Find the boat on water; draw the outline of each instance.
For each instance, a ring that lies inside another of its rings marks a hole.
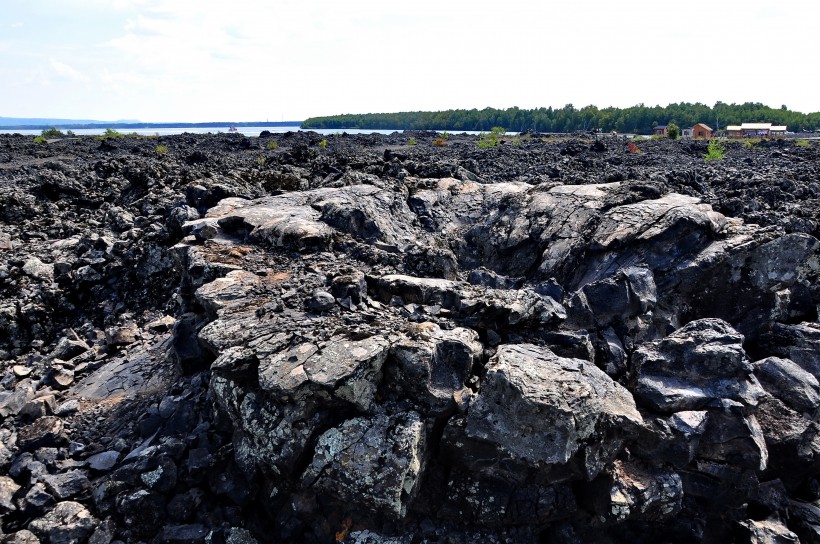
[[[239,132],[238,131],[237,127],[233,126],[231,126],[228,128],[228,132],[233,133]]]

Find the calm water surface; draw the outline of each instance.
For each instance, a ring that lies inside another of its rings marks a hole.
[[[126,134],[134,133],[149,136],[158,136],[173,135],[185,133],[200,134],[208,134],[229,133],[229,126],[223,127],[178,127],[131,129],[115,129]],[[252,137],[258,137],[262,131],[267,130],[272,133],[284,133],[292,131],[303,131],[297,125],[292,126],[264,127],[253,126],[237,127],[237,133]],[[357,134],[390,134],[394,132],[404,132],[400,130],[337,129],[336,129],[314,129],[310,131],[325,135],[330,135],[338,133]],[[76,136],[93,136],[103,134],[107,127],[103,126],[99,128],[71,129]],[[0,129],[0,134],[17,134],[39,136],[43,130],[38,129],[24,130],[14,130]],[[449,131],[455,133],[480,134],[475,131]],[[65,133],[68,129],[60,129]]]

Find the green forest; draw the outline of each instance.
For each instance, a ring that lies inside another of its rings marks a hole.
[[[521,109],[514,107],[504,110],[492,108],[430,112],[416,112],[349,114],[310,118],[301,123],[303,129],[339,129],[489,131],[493,127],[502,127],[509,131],[561,132],[561,133],[599,129],[605,132],[651,134],[654,126],[674,123],[682,127],[690,127],[701,121],[716,130],[746,122],[770,122],[776,125],[786,125],[790,131],[820,130],[820,111],[807,114],[791,111],[784,105],[777,109],[758,103],[730,104],[718,102],[712,107],[699,103],[682,103],[651,107],[641,104],[627,108],[608,107],[600,109],[592,105],[577,109],[571,104],[558,108]]]

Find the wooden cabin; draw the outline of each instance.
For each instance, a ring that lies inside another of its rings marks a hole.
[[[711,138],[714,133],[713,129],[707,125],[702,123],[698,123],[692,127],[692,137],[697,139],[700,138]]]

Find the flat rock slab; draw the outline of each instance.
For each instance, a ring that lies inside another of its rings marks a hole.
[[[120,399],[160,391],[173,374],[173,369],[165,361],[165,354],[171,339],[165,336],[151,346],[137,348],[126,357],[113,359],[76,384],[72,391],[72,396],[95,401]]]
[[[312,344],[302,344],[261,362],[259,366],[259,386],[281,400],[292,398],[301,390],[309,385],[332,391],[335,397],[349,402],[363,410],[368,410],[373,402],[378,378],[382,366],[387,356],[389,344],[385,337],[373,337],[357,341],[337,337],[320,346]]]
[[[120,453],[113,450],[111,451],[102,452],[91,456],[86,459],[88,466],[93,470],[100,472],[106,472],[112,469],[116,464],[120,457]]]

